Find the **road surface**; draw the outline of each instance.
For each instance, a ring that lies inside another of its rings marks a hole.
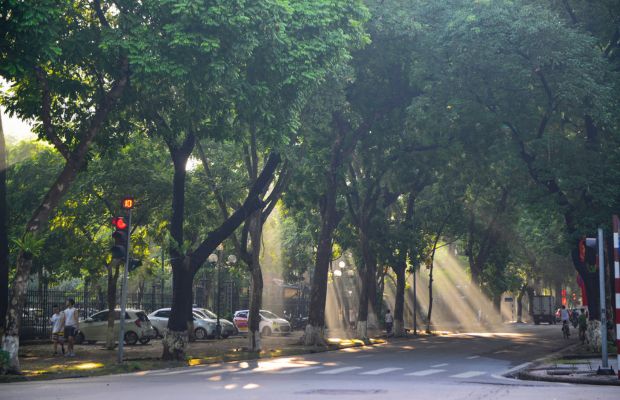
[[[332,399],[439,399],[443,400],[462,399],[561,399],[620,400],[620,388],[612,387],[521,381],[502,377],[506,373],[521,368],[527,363],[561,349],[569,343],[562,339],[559,326],[508,326],[505,333],[473,333],[443,336],[391,340],[384,345],[260,361],[238,362],[101,377],[0,385],[0,399],[68,399],[101,400],[134,398],[139,399]]]

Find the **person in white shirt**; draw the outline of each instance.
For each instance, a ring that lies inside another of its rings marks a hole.
[[[67,307],[64,311],[64,335],[68,342],[68,352],[67,356],[71,357],[75,357],[74,349],[75,335],[76,337],[79,328],[78,317],[78,310],[74,307],[75,301],[70,297],[67,301]]]
[[[570,319],[570,315],[565,305],[562,305],[562,307],[560,313],[562,323],[568,323]]]
[[[63,356],[65,354],[63,330],[64,326],[64,313],[59,311],[58,305],[53,305],[53,315],[49,318],[52,326],[52,334],[53,348],[54,350],[53,355],[57,355],[58,344],[60,344]]]

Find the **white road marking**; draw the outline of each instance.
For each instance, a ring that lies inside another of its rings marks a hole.
[[[450,376],[452,378],[470,378],[486,374],[486,372],[476,371],[470,371],[466,372]]]
[[[275,374],[291,374],[303,372],[323,368],[322,366],[310,366],[306,367],[299,367],[287,368],[287,369],[275,372]]]
[[[438,373],[445,372],[445,370],[443,369],[429,369],[425,370],[417,371],[416,372],[405,374],[407,376],[426,376]]]
[[[216,369],[214,370],[210,370],[195,372],[189,374],[192,375],[211,375],[223,373],[228,372],[234,372],[239,370],[237,369]]]
[[[531,362],[527,362],[522,364],[521,364],[504,371],[501,372],[497,375],[505,375],[525,368],[532,364]]]
[[[404,369],[402,368],[383,368],[381,369],[380,369],[364,372],[359,375],[378,375],[396,371]]]
[[[371,354],[368,354],[364,355],[356,356],[356,358],[365,358],[372,357],[375,355]]]
[[[318,372],[317,374],[338,374],[342,373],[359,369],[363,368],[361,367],[356,366],[353,366],[349,367],[345,367],[327,370],[327,371]]]
[[[163,372],[158,372],[150,374],[150,375],[161,376],[167,376],[180,374],[185,373],[187,373],[191,370],[185,369],[181,369],[183,370],[178,370]]]
[[[447,363],[444,363],[440,364],[432,365],[431,368],[439,368],[444,367],[450,365]]]
[[[475,359],[481,357],[478,355],[473,355],[475,356],[470,356],[466,358],[468,359]]]

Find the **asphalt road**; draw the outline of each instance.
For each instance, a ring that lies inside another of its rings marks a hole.
[[[574,342],[562,340],[559,326],[520,326],[506,326],[506,333],[476,333],[392,340],[384,345],[260,361],[241,362],[144,372],[112,376],[55,381],[8,384],[0,386],[0,399],[143,399],[301,399],[439,399],[443,400],[460,399],[589,399],[620,400],[620,388],[611,387],[520,381],[503,377],[506,373],[521,368],[527,363],[556,351]]]

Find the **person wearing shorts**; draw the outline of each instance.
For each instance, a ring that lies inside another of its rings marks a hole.
[[[74,349],[75,335],[76,337],[79,326],[78,321],[78,310],[74,307],[75,303],[73,299],[69,298],[66,303],[67,307],[64,311],[64,336],[68,343],[68,351],[67,356],[71,357],[75,357]]]
[[[65,354],[64,343],[64,312],[60,312],[58,305],[53,305],[53,314],[50,320],[52,327],[52,338],[54,349],[53,355],[57,355],[58,344],[60,344],[63,356]]]

